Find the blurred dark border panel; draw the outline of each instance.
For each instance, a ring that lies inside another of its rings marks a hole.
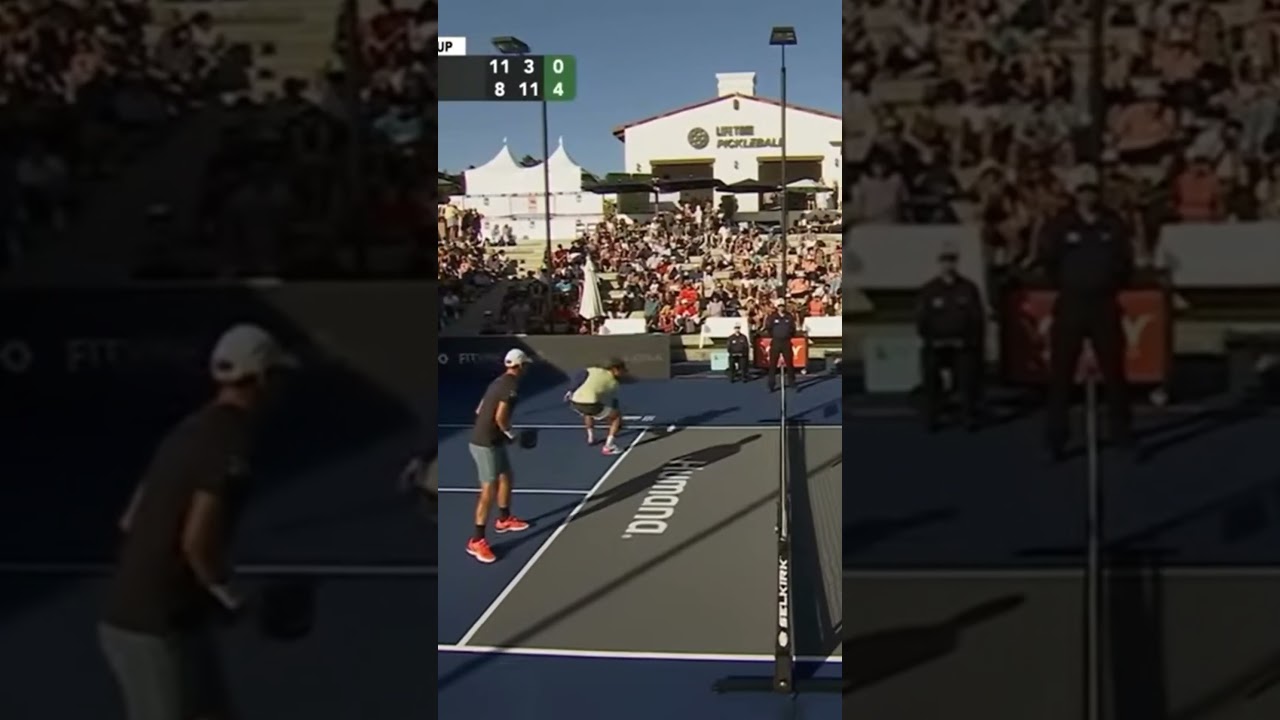
[[[427,119],[427,133],[438,138],[438,64],[434,55],[428,61],[427,85],[428,99],[427,107],[425,111]],[[438,3],[434,0],[427,0],[425,7],[430,16],[430,35],[434,45],[438,35]],[[436,224],[437,242],[432,244],[429,249],[429,261],[433,279],[438,279],[438,249],[439,241],[438,232],[439,228]]]

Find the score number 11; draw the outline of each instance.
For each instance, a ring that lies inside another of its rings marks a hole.
[[[565,101],[576,99],[576,62],[574,56],[545,56],[540,58],[521,58],[519,71],[536,78],[516,81],[509,89],[506,82],[496,81],[491,89],[494,99],[523,100]],[[511,65],[509,58],[492,58],[489,62],[489,69],[494,77],[510,77]],[[542,62],[542,78],[536,79],[538,60]]]

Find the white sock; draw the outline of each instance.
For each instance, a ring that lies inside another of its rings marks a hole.
[[[615,447],[615,437],[611,434],[607,437],[606,446],[611,447]]]
[[[588,444],[594,444],[594,431],[592,428],[588,428],[586,431],[587,440]]]

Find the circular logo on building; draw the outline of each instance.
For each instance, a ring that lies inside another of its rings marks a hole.
[[[689,133],[687,137],[688,141],[692,148],[700,150],[708,146],[710,139],[708,132],[704,129],[700,128],[694,128]]]

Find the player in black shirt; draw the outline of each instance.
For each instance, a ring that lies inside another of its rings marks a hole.
[[[511,514],[512,470],[507,446],[518,437],[511,424],[518,396],[519,381],[531,359],[522,350],[512,349],[504,358],[505,372],[490,384],[476,410],[476,418],[470,441],[469,448],[476,466],[480,488],[474,518],[474,531],[466,546],[466,552],[482,563],[492,563],[497,559],[486,539],[486,528],[492,507],[496,498],[499,516],[494,527],[497,533],[518,532],[529,529],[529,524]]]
[[[181,422],[162,442],[120,521],[123,538],[99,630],[103,650],[121,689],[128,720],[180,720],[229,717],[230,703],[209,632],[212,620],[241,608],[241,596],[233,589],[231,564],[228,559],[232,535],[250,489],[248,467],[253,413],[263,404],[273,370],[293,363],[269,334],[253,325],[239,325],[222,334],[211,356],[211,371],[218,388],[213,401]]]
[[[775,303],[775,311],[766,318],[765,329],[771,339],[768,356],[768,388],[772,392],[777,390],[777,380],[779,363],[784,362],[787,386],[793,386],[795,377],[793,340],[798,334],[797,324],[793,315],[788,311],[784,300],[778,299]]]
[[[1130,231],[1119,217],[1100,205],[1098,186],[1090,181],[1078,184],[1076,204],[1051,220],[1043,230],[1041,258],[1050,281],[1057,293],[1050,335],[1050,370],[1046,438],[1052,456],[1062,458],[1068,437],[1068,405],[1085,339],[1091,344],[1106,393],[1112,439],[1126,445],[1131,439],[1129,398],[1124,364],[1125,344],[1118,295],[1131,278],[1134,269]]]

